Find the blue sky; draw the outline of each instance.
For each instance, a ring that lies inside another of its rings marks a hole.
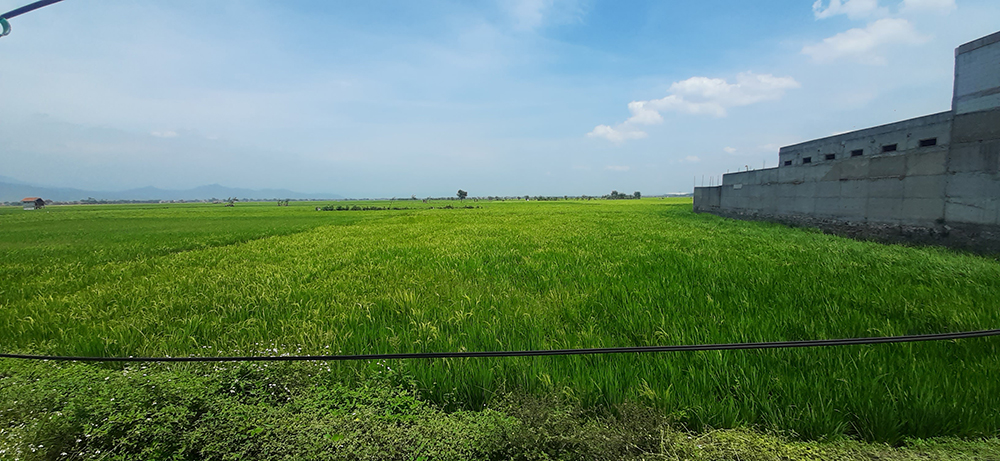
[[[950,109],[954,47],[999,29],[1000,2],[964,0],[883,0],[640,2],[533,0],[462,2],[93,1],[67,0],[12,20],[13,32],[0,43],[0,175],[38,184],[107,190],[149,186],[178,189],[214,183],[235,187],[279,188],[362,197],[452,196],[459,187],[475,195],[598,195],[615,190],[648,194],[691,191],[693,181],[742,168],[776,165],[778,146]],[[0,0],[0,12],[15,8],[28,0]]]

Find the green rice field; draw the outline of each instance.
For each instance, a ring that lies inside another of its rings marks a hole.
[[[396,201],[392,211],[315,211],[322,203],[239,203],[233,208],[207,204],[54,206],[32,212],[0,207],[0,335],[3,352],[99,356],[347,354],[583,348],[792,340],[919,334],[1000,328],[1000,261],[944,249],[861,242],[775,224],[737,221],[692,213],[690,199],[645,198],[638,200],[464,202],[476,208],[441,209],[454,202]],[[652,408],[676,424],[695,431],[748,427],[790,433],[806,441],[843,436],[894,443],[909,437],[995,437],[1000,429],[1000,337],[939,342],[778,350],[513,358],[448,359],[324,364],[343,386],[357,385],[387,370],[413,385],[418,396],[451,412],[487,407],[503,395],[562,396],[590,409],[632,404]],[[17,361],[1,360],[0,375],[17,375]],[[76,365],[71,366],[113,368],[118,365]]]

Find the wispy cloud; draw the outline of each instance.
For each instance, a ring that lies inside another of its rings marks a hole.
[[[693,114],[706,114],[718,117],[726,116],[728,108],[744,106],[764,101],[780,99],[786,90],[800,87],[799,83],[790,77],[776,77],[770,74],[755,74],[749,71],[738,74],[734,83],[718,78],[694,77],[672,84],[670,88],[671,94],[661,99],[629,103],[629,108],[633,115],[629,122],[650,124],[662,121],[659,111],[674,111]],[[648,111],[655,111],[657,116],[652,116]]]
[[[954,0],[903,0],[902,5],[902,10],[904,13],[909,12],[931,12],[947,14],[958,8]]]
[[[173,131],[152,131],[154,132],[150,132],[150,135],[161,138],[171,138],[179,136],[177,132]]]
[[[814,61],[822,63],[830,62],[841,59],[849,59],[866,64],[877,65],[885,65],[886,61],[882,53],[884,48],[891,45],[914,45],[924,43],[931,38],[918,33],[908,20],[900,18],[884,18],[871,23],[864,28],[854,28],[827,38],[817,44],[803,46],[802,53],[812,57]]]
[[[770,74],[757,74],[750,72],[744,72],[737,75],[734,84],[720,78],[694,77],[674,83],[669,88],[670,94],[664,98],[641,101],[631,101],[627,107],[632,116],[618,126],[598,125],[587,135],[591,137],[602,137],[610,141],[615,142],[646,137],[647,133],[636,127],[643,125],[655,125],[663,122],[662,112],[670,111],[697,115],[726,116],[729,108],[749,105],[763,101],[780,99],[788,89],[800,88],[800,84],[791,77],[776,77]]]
[[[535,30],[550,24],[560,24],[580,22],[586,11],[578,0],[502,0],[499,4],[510,16],[516,29],[525,30]]]
[[[605,166],[605,170],[620,172],[625,172],[630,170],[630,166],[607,165],[609,166]]]
[[[726,153],[733,154],[737,152],[737,149],[730,147],[726,146],[728,147],[724,147],[723,149]]]
[[[852,19],[857,19],[886,14],[888,13],[888,9],[878,6],[877,0],[835,0],[830,0],[824,5],[824,0],[817,0],[812,6],[815,19],[823,19],[842,14],[846,15]]]
[[[599,125],[586,135],[589,137],[597,137],[606,139],[612,142],[619,143],[631,139],[639,139],[647,137],[647,133],[621,125],[616,128],[606,125]]]

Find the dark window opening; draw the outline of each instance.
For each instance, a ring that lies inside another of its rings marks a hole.
[[[834,160],[836,157],[836,155],[834,154],[826,154],[825,156],[825,160]]]
[[[802,163],[804,164],[808,164],[811,163],[811,157],[805,157],[802,159]]]
[[[785,161],[784,162],[784,166],[789,166],[793,163],[792,162],[791,160],[787,160]]]
[[[889,144],[891,145],[886,145],[882,146],[882,152],[890,152],[897,151],[897,144]]]
[[[926,147],[933,146],[937,145],[937,138],[928,138],[930,139],[926,139],[920,140],[919,145],[921,147]]]
[[[858,149],[856,150],[852,150],[851,153],[851,157],[863,156],[863,149]]]

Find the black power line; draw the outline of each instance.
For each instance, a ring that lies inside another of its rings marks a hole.
[[[470,358],[501,357],[519,357],[635,353],[680,352],[723,350],[741,350],[839,346],[950,340],[995,336],[1000,335],[1000,329],[948,333],[898,336],[816,340],[687,345],[623,347],[571,349],[506,351],[405,353],[338,355],[304,355],[221,357],[98,357],[76,356],[55,356],[20,354],[0,354],[0,358],[37,360],[99,362],[216,362],[305,361],[351,361],[399,359]]]
[[[28,5],[0,14],[0,33],[0,37],[8,35],[11,30],[11,28],[7,20],[35,10],[61,1],[63,0],[40,0]]]
[[[3,14],[0,14],[0,17],[7,19],[10,19],[15,17],[40,8],[62,1],[63,0],[40,0],[25,6],[15,9]]]

